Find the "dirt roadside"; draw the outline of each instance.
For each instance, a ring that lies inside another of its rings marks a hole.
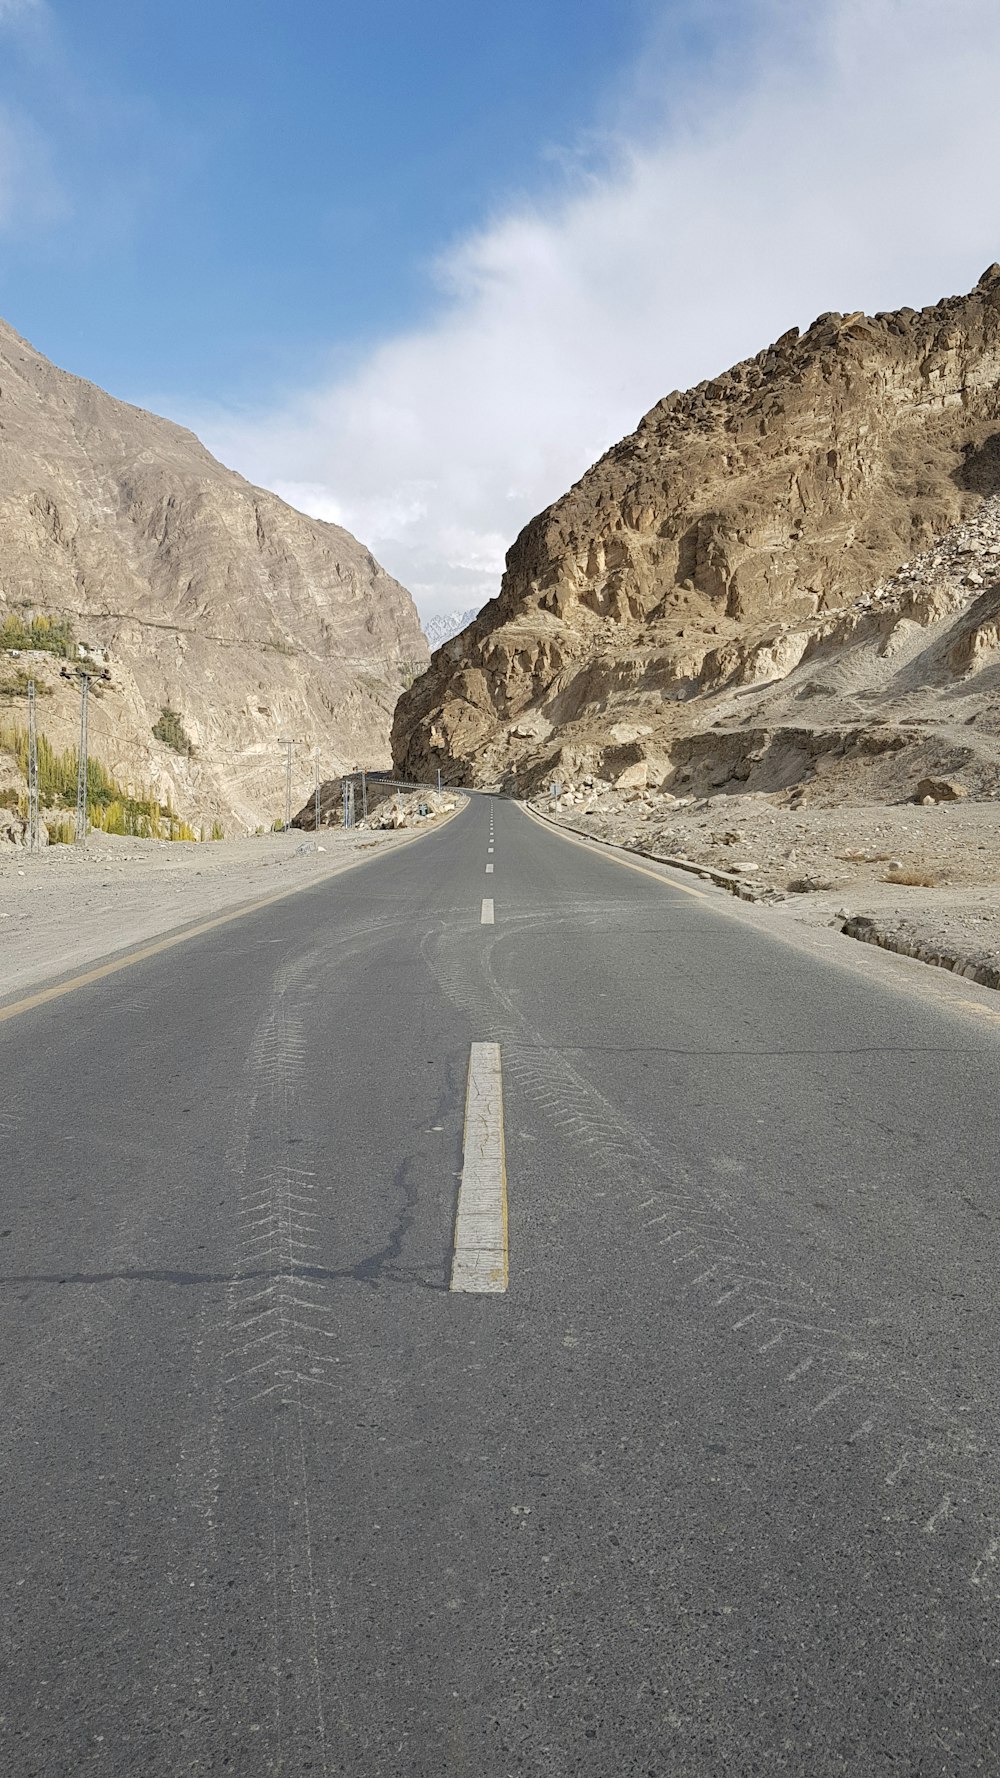
[[[414,831],[322,830],[319,843],[297,831],[254,838],[208,843],[163,842],[92,835],[85,849],[70,845],[51,846],[34,855],[11,847],[0,848],[0,999],[8,998],[64,974],[143,943],[177,927],[290,890],[307,888],[350,866],[413,842]],[[428,822],[418,833],[440,824]]]
[[[975,801],[883,804],[861,803],[791,808],[763,795],[719,795],[688,808],[669,807],[654,794],[613,797],[600,797],[554,803],[540,798],[530,806],[573,830],[663,860],[675,856],[731,875],[775,910],[776,920],[818,926],[868,920],[887,939],[943,957],[963,959],[978,969],[1000,971],[1000,803]]]

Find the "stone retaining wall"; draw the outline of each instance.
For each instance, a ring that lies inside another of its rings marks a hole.
[[[946,970],[992,989],[1000,989],[1000,966],[958,954],[953,954],[899,935],[881,927],[871,917],[855,916],[844,922],[841,930],[847,936]]]

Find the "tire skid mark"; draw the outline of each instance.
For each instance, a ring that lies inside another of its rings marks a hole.
[[[724,1316],[727,1330],[741,1297],[747,1311],[736,1320],[746,1361],[767,1368],[766,1385],[778,1410],[800,1427],[821,1429],[846,1408],[851,1429],[872,1425],[863,1438],[834,1435],[859,1460],[879,1441],[887,1467],[884,1487],[897,1490],[905,1474],[905,1487],[922,1496],[942,1474],[941,1422],[951,1421],[950,1463],[961,1460],[961,1484],[952,1490],[956,1504],[970,1505],[993,1484],[996,1468],[986,1443],[931,1396],[922,1383],[838,1316],[836,1302],[823,1298],[803,1278],[774,1279],[773,1238],[762,1214],[748,1229],[746,1202],[739,1228],[730,1209],[733,1169],[712,1162],[700,1178],[680,1156],[661,1151],[574,1065],[574,1051],[550,1046],[506,994],[494,967],[495,954],[517,921],[508,917],[503,933],[475,958],[458,952],[444,929],[427,932],[421,946],[422,958],[444,992],[476,1029],[487,1029],[503,1049],[505,1073],[512,1086],[575,1145],[586,1161],[580,1172],[594,1194],[612,1197],[622,1206],[622,1238],[649,1242],[650,1211],[673,1211],[677,1222],[671,1233],[652,1238],[662,1251],[687,1234],[698,1242],[679,1257],[693,1266],[709,1290],[696,1297],[692,1282],[675,1287],[714,1321]],[[549,906],[524,916],[524,924],[552,923]],[[767,1310],[766,1324],[783,1330],[779,1340],[765,1338],[760,1319]],[[583,909],[561,903],[561,913],[576,918]],[[739,1265],[725,1259],[736,1247],[742,1256]],[[940,1522],[943,1537],[953,1516],[950,1510]]]
[[[297,1007],[296,988],[315,959],[308,957],[279,972],[271,1003],[254,1036],[247,1060],[249,1098],[237,1172],[237,1260],[227,1292],[223,1390],[242,1396],[242,1411],[266,1416],[270,1583],[271,1740],[273,1770],[330,1772],[320,1657],[318,1586],[315,1564],[307,1430],[313,1391],[329,1387],[329,1369],[335,1361],[323,1320],[332,1313],[324,1281],[303,1279],[300,1268],[319,1263],[317,1187],[315,1171],[285,1158],[293,1137],[296,1089],[309,1052],[303,1017]]]

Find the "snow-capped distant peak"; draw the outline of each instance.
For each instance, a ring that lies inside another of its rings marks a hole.
[[[478,614],[478,610],[473,608],[461,612],[457,611],[431,617],[424,622],[422,627],[433,652],[445,642],[468,626]]]

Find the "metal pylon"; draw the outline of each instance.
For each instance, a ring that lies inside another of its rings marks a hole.
[[[286,738],[284,742],[286,750],[285,797],[284,831],[289,831],[291,823],[292,768],[292,760],[293,740]]]
[[[29,850],[35,853],[39,848],[40,837],[39,814],[39,789],[35,682],[33,678],[28,683],[28,832]]]
[[[89,675],[83,675],[81,683],[81,714],[78,765],[76,821],[76,843],[86,845],[88,818],[88,711]]]

